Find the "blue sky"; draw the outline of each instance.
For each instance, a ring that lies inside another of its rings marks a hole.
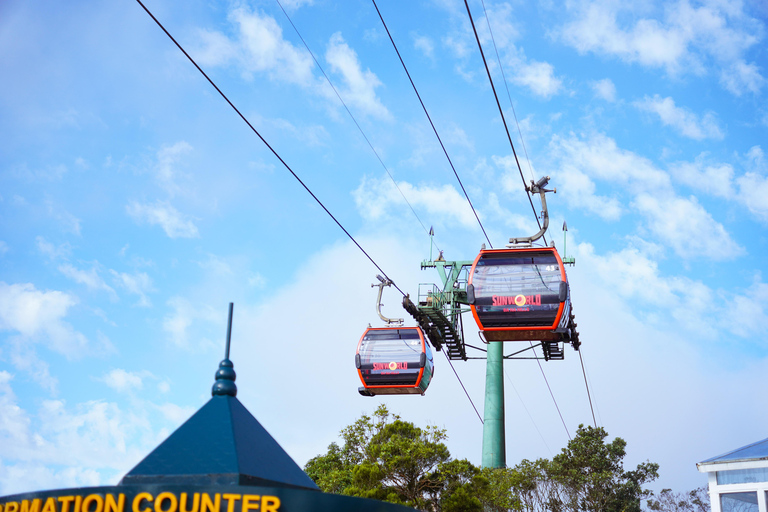
[[[481,425],[442,355],[437,354],[435,378],[425,397],[362,398],[353,364],[355,345],[368,323],[376,325],[374,281],[377,271],[135,3],[10,1],[0,4],[0,399],[0,493],[114,483],[207,399],[223,349],[228,301],[235,302],[232,357],[238,374],[239,398],[300,464],[324,450],[341,428],[382,402],[408,420],[447,428],[452,455],[480,463]],[[599,425],[628,441],[628,465],[650,460],[662,464],[657,486],[684,491],[707,483],[694,463],[765,437],[768,347],[759,335],[768,320],[766,264],[768,209],[766,7],[755,1],[574,2],[485,2],[509,90],[504,85],[480,2],[471,5],[526,178],[549,175],[557,193],[548,197],[553,239],[562,244],[559,227],[568,220],[568,248],[578,263],[568,274]],[[438,275],[418,268],[429,253],[428,226],[447,259],[472,260],[485,240],[371,4],[292,0],[283,4],[402,191],[402,196],[340,103],[276,3],[147,0],[146,4],[399,287],[412,295]],[[380,9],[494,247],[536,229],[462,2],[437,0],[407,3],[381,1]],[[568,429],[563,427],[540,371],[532,360],[506,364],[507,462],[555,455],[580,423],[592,422],[578,355],[569,349],[565,361],[542,364]],[[484,363],[473,361],[454,363],[474,402],[482,407]],[[403,316],[395,290],[383,300],[387,316]],[[471,318],[464,319],[467,342],[479,343]],[[516,131],[509,96],[515,108],[526,151]]]

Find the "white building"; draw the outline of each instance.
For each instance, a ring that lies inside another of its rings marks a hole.
[[[709,492],[713,512],[768,512],[768,438],[696,464],[700,472],[708,474]]]

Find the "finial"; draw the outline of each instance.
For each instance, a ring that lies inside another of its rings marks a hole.
[[[212,396],[218,395],[235,397],[237,393],[237,387],[235,383],[236,373],[233,368],[233,364],[229,358],[231,335],[232,320],[233,314],[233,303],[229,302],[229,314],[226,341],[225,358],[220,362],[219,367],[215,374],[215,382],[212,388]]]

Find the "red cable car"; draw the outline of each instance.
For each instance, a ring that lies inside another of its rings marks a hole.
[[[467,291],[472,313],[486,341],[526,341],[531,340],[555,342],[572,340],[570,292],[562,259],[554,247],[529,247],[491,250],[482,250],[474,262],[469,275]]]
[[[385,395],[424,394],[434,374],[434,364],[432,352],[420,327],[397,327],[375,328],[369,327],[364,333],[358,344],[355,362],[363,386],[358,389],[359,393],[364,396]]]

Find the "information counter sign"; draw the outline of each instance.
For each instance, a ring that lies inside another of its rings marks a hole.
[[[124,485],[104,487],[93,487],[37,492],[0,497],[0,512],[354,512],[360,511],[381,512],[405,512],[414,510],[407,507],[374,500],[323,493],[313,490],[278,487],[234,486],[202,486],[156,485]]]

